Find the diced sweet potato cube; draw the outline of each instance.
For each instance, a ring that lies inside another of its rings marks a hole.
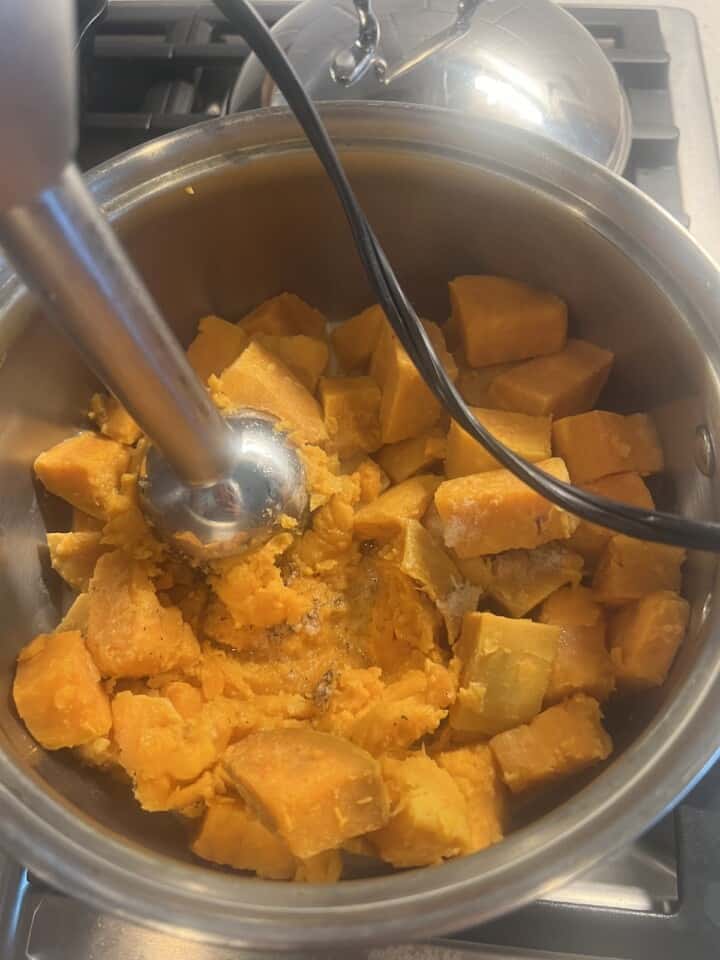
[[[437,461],[444,458],[446,451],[446,438],[438,427],[426,433],[400,442],[383,446],[374,457],[393,483],[400,483],[427,468]]]
[[[239,321],[239,325],[249,337],[259,333],[283,336],[300,334],[319,339],[324,338],[326,331],[326,319],[321,313],[294,294],[283,293],[265,301]]]
[[[224,760],[224,768],[239,792],[265,823],[282,837],[296,857],[307,858],[323,851],[337,848],[347,839],[381,828],[388,820],[388,802],[378,763],[366,751],[339,737],[307,729],[278,729],[253,733],[227,750]]]
[[[140,437],[142,432],[139,426],[117,399],[108,395],[96,393],[92,396],[90,405],[89,418],[95,423],[102,434],[116,441],[130,446],[135,444]]]
[[[637,473],[627,472],[604,477],[593,482],[580,485],[584,489],[632,506],[648,509],[654,509],[653,499],[645,483]],[[581,519],[577,528],[567,544],[581,554],[590,567],[594,567],[609,539],[615,533],[611,530]]]
[[[592,408],[607,380],[613,360],[612,353],[586,341],[569,339],[564,350],[550,356],[537,358],[516,366],[495,378],[489,389],[492,406],[534,415],[551,415],[557,418],[581,413]]]
[[[611,649],[611,655],[619,687],[627,689],[642,689],[661,685],[665,680],[673,660],[685,634],[689,616],[689,604],[675,592],[663,590],[648,595],[617,612],[611,621],[609,630]]]
[[[373,353],[383,325],[387,323],[383,309],[378,305],[374,305],[333,328],[330,334],[330,339],[339,362],[345,371],[350,372],[366,367]]]
[[[603,610],[594,593],[591,589],[583,586],[565,586],[555,592],[545,600],[540,610],[538,618],[540,622],[570,627],[579,626],[595,626],[603,621]]]
[[[359,484],[359,504],[366,504],[378,498],[390,485],[389,478],[377,463],[371,457],[365,457],[352,470],[352,474]]]
[[[323,377],[320,382],[320,394],[326,430],[340,457],[347,458],[359,452],[372,452],[380,447],[380,418],[381,392],[374,380],[368,376],[352,377]]]
[[[467,613],[464,618],[461,637],[455,651],[461,662],[460,687],[455,704],[451,708],[449,718],[453,730],[489,736],[531,720],[540,710],[547,689],[560,635],[560,628],[524,620],[514,620],[487,613]]]
[[[282,425],[287,425],[298,432],[303,439],[311,443],[321,443],[328,439],[320,407],[316,400],[284,363],[258,342],[252,342],[228,368],[216,382],[218,390],[229,400],[230,409],[255,409],[271,413],[279,419]]]
[[[81,593],[76,597],[71,605],[56,628],[56,632],[71,631],[79,630],[85,636],[87,631],[89,604],[89,594],[85,593]]]
[[[646,473],[662,469],[663,460],[656,429],[647,415],[624,416],[604,411],[595,410],[590,412],[557,420],[552,427],[554,453],[565,460],[572,481],[577,483],[595,480],[608,475],[631,471]]]
[[[479,744],[438,753],[435,758],[438,765],[450,774],[466,800],[470,834],[470,844],[462,853],[469,854],[482,849],[502,839],[508,816],[506,789],[501,780],[493,755],[486,745]]]
[[[99,557],[90,585],[87,636],[87,646],[102,675],[109,677],[144,677],[189,665],[199,658],[199,647],[190,627],[184,622],[178,608],[160,606],[145,566],[129,559],[123,551],[114,551]]]
[[[384,326],[374,352],[370,372],[382,390],[382,400],[380,413],[382,442],[386,444],[398,442],[424,433],[436,423],[441,413],[440,403],[433,395],[389,326]],[[424,326],[438,356],[452,380],[457,376],[457,366],[446,348],[441,330],[433,323],[425,321]]]
[[[567,327],[567,308],[564,302],[554,294],[534,288],[524,283],[507,278],[494,276],[459,276],[449,283],[452,312],[452,323],[460,332],[466,358],[470,366],[477,367],[555,353],[565,346]]]
[[[579,693],[567,701],[547,709],[534,718],[531,723],[501,733],[490,740],[490,747],[499,765],[504,782],[513,793],[520,793],[529,788],[560,779],[607,758],[612,750],[612,740],[602,726],[598,701]]]
[[[445,618],[449,639],[452,644],[458,635],[464,613],[476,610],[481,589],[465,582],[461,573],[441,544],[417,520],[407,520],[401,539],[399,562],[400,569],[418,584],[436,605]]]
[[[511,617],[523,617],[558,588],[568,583],[577,584],[582,579],[583,558],[562,544],[553,542],[531,551],[523,550],[511,550],[493,557],[468,559],[460,562],[460,569],[473,582],[479,582],[485,592]]]
[[[101,545],[101,532],[77,532],[46,534],[52,566],[61,577],[74,589],[80,592],[87,590],[88,584],[99,556],[109,548]]]
[[[381,858],[397,867],[411,867],[432,864],[457,855],[468,849],[473,842],[465,798],[450,774],[424,753],[414,753],[405,759],[383,758],[382,770],[390,799],[391,818],[389,823],[368,838]]]
[[[100,681],[100,675],[87,650],[79,630],[50,634],[41,634],[20,652],[13,688],[13,696],[17,710],[33,737],[44,747],[51,750],[82,745],[107,734],[112,724],[109,701]]]
[[[551,540],[568,538],[574,531],[578,522],[576,518],[537,494],[507,470],[497,470],[446,481],[439,486],[435,494],[435,504],[443,522],[445,543],[463,558],[499,553],[509,549],[521,548],[532,549]],[[567,469],[562,459],[554,458],[538,463],[538,467],[560,480],[568,481]]]
[[[403,521],[410,519],[421,519],[432,501],[433,496],[441,481],[439,477],[432,475],[420,475],[411,478],[389,489],[375,500],[359,509],[355,515],[354,529],[356,536],[366,539],[393,536],[401,530]]]
[[[230,366],[248,344],[248,334],[236,324],[228,322],[214,315],[209,315],[199,321],[198,332],[188,348],[187,353],[188,361],[204,384],[211,375],[220,376],[223,370]]]
[[[622,535],[615,535],[609,540],[597,566],[592,586],[600,602],[612,605],[622,605],[660,590],[679,591],[682,577],[681,568],[685,558],[685,551],[680,548],[642,541]]]
[[[35,472],[47,490],[91,516],[104,519],[118,494],[121,475],[128,469],[130,450],[115,441],[88,432],[66,439],[38,456],[34,465]]]
[[[491,408],[495,406],[490,397],[490,388],[495,379],[501,374],[518,365],[516,362],[490,365],[478,368],[460,367],[456,384],[460,393],[467,404],[485,408]]]
[[[241,802],[226,797],[215,801],[208,806],[199,831],[192,845],[192,851],[198,856],[206,860],[240,869],[253,871],[260,877],[273,880],[285,880],[294,877],[297,862],[284,841],[274,834],[253,815]]]
[[[325,341],[304,335],[280,336],[268,334],[255,334],[253,340],[259,343],[283,362],[297,378],[311,393],[315,392],[319,378],[326,369],[329,358],[329,348]]]
[[[585,693],[601,702],[608,698],[614,687],[614,676],[613,665],[606,646],[605,635],[605,623],[601,621],[593,626],[562,626],[557,651],[544,701],[546,705],[557,703],[576,693]]]
[[[471,406],[472,412],[478,420],[493,436],[519,455],[532,462],[549,459],[551,455],[551,421],[549,417],[533,417],[520,413],[483,409]],[[501,465],[481,444],[462,429],[456,422],[452,420],[448,434],[445,467],[446,476],[450,479],[467,475],[500,469]]]

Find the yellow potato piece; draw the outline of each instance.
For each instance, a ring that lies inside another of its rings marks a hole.
[[[503,780],[513,793],[520,793],[528,789],[566,777],[607,758],[612,750],[612,740],[602,726],[600,709],[597,701],[579,693],[565,702],[549,708],[538,715],[530,724],[517,727],[499,734],[490,740],[490,747],[500,768]]]
[[[496,470],[446,481],[439,486],[435,494],[435,504],[442,520],[445,544],[455,550],[461,559],[502,552],[516,548],[532,549],[551,540],[566,539],[575,531],[578,521],[565,511],[555,506],[528,487],[507,470]],[[568,481],[566,466],[560,458],[555,458],[538,463],[538,467],[560,480]]]
[[[379,857],[397,867],[411,867],[432,864],[457,855],[468,849],[472,842],[466,800],[450,773],[424,753],[413,753],[405,759],[383,758],[382,771],[390,799],[391,817],[389,823],[368,838]]]
[[[140,437],[142,432],[139,426],[120,403],[114,397],[97,393],[92,396],[90,405],[89,418],[95,423],[102,434],[118,442],[128,445],[134,445]]]
[[[552,293],[539,290],[519,281],[497,276],[459,276],[449,283],[452,312],[452,324],[460,333],[466,358],[470,366],[476,367],[524,359],[557,352],[565,346],[567,326],[567,308],[564,302]]]
[[[367,376],[352,377],[322,377],[319,391],[327,433],[341,458],[347,458],[359,452],[369,453],[378,449],[380,445],[380,414],[381,392],[374,380]]]
[[[557,420],[552,427],[554,453],[565,460],[571,480],[576,483],[592,481],[608,475],[629,472],[644,474],[657,472],[663,470],[663,457],[656,429],[649,416],[640,414],[627,417],[604,411],[595,410],[590,412]]]
[[[223,373],[219,379],[211,382],[218,392],[229,400],[229,410],[253,409],[267,412],[276,416],[282,425],[298,432],[300,438],[310,443],[322,443],[328,439],[319,403],[283,362],[258,342],[253,341]]]
[[[564,350],[549,356],[537,358],[518,365],[496,377],[489,388],[491,405],[502,409],[518,411],[533,415],[550,415],[556,418],[579,414],[592,408],[607,380],[613,360],[612,353],[586,341],[569,339]]]
[[[143,677],[190,665],[199,658],[200,650],[192,631],[175,607],[161,607],[144,565],[131,561],[121,550],[100,556],[90,585],[88,609],[87,646],[102,675],[109,677]]]
[[[608,542],[600,559],[591,585],[601,603],[620,605],[639,599],[648,594],[661,590],[679,591],[682,578],[681,568],[685,558],[685,551],[680,548],[642,541],[622,535],[614,535]]]
[[[284,841],[273,833],[248,811],[244,804],[234,799],[219,799],[208,806],[199,831],[191,847],[193,853],[206,860],[244,870],[254,871],[260,877],[273,880],[285,880],[294,877],[297,866],[297,862]]]
[[[654,509],[655,504],[649,490],[639,474],[632,472],[611,475],[580,486],[584,489],[629,505],[647,509]],[[614,535],[614,531],[581,519],[576,530],[568,542],[568,545],[582,555],[589,567],[594,567],[609,539]]]
[[[403,521],[411,519],[420,520],[432,501],[433,496],[441,481],[439,477],[432,475],[420,475],[411,478],[389,489],[375,500],[359,509],[355,515],[354,527],[356,536],[367,539],[374,538],[390,537],[396,534],[402,529]]]
[[[582,578],[583,558],[560,543],[552,542],[531,550],[512,550],[485,558],[474,558],[458,561],[459,568],[471,582],[477,584],[511,617],[523,617],[557,589],[568,583],[578,584]]]
[[[306,729],[282,729],[251,734],[228,750],[224,758],[224,768],[237,790],[268,826],[284,838],[294,855],[304,858],[338,847],[347,839],[378,829],[388,820],[387,798],[377,762],[364,750],[335,736]]]
[[[101,554],[108,550],[101,542],[101,532],[56,533],[46,534],[52,566],[61,577],[74,589],[80,592],[86,591],[96,563]]]
[[[384,312],[379,305],[373,305],[353,317],[334,327],[330,334],[330,339],[336,355],[343,369],[347,372],[352,372],[366,367],[370,360],[380,335],[382,327],[387,323]]]
[[[612,660],[615,670],[619,687],[626,690],[639,690],[661,685],[664,681],[685,634],[689,617],[689,606],[686,600],[673,591],[663,590],[650,594],[618,611],[611,620],[609,630]]]
[[[100,681],[100,675],[87,650],[79,630],[70,630],[51,634],[41,634],[20,652],[13,688],[13,697],[18,712],[34,738],[45,748],[52,750],[85,744],[108,733],[111,726],[110,703]]]
[[[231,365],[248,344],[249,340],[247,333],[236,324],[230,323],[217,316],[210,315],[200,319],[198,332],[187,350],[188,361],[204,384],[212,374],[219,376],[225,368]]]
[[[290,336],[280,336],[260,333],[253,336],[253,340],[259,343],[283,362],[297,378],[311,393],[315,392],[320,377],[326,369],[329,359],[329,348],[325,341],[301,334]]]
[[[250,337],[260,333],[283,336],[300,334],[322,340],[326,331],[326,319],[321,313],[294,294],[283,293],[265,301],[239,321],[239,326]]]
[[[551,421],[549,417],[534,417],[519,413],[471,407],[471,411],[478,420],[494,437],[520,456],[533,463],[551,458]],[[446,475],[449,479],[499,469],[502,465],[453,420],[448,433],[445,466]]]
[[[462,851],[467,854],[473,853],[501,840],[509,817],[507,794],[492,753],[486,745],[478,744],[438,753],[434,758],[440,767],[450,773],[465,799],[470,830],[469,845]]]
[[[394,484],[401,483],[445,457],[446,451],[446,439],[440,428],[434,428],[428,432],[397,443],[384,445],[374,457]]]
[[[128,469],[130,453],[126,447],[114,441],[89,432],[84,432],[65,440],[38,456],[34,465],[35,473],[49,492],[55,494],[90,516],[105,519],[118,495],[121,475]]]

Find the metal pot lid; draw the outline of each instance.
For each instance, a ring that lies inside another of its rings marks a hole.
[[[626,97],[611,64],[596,41],[573,16],[549,0],[422,0],[305,0],[275,24],[273,31],[313,100],[387,100],[439,106],[465,112],[478,120],[489,117],[539,133],[620,173],[624,169],[631,144],[631,119]],[[230,109],[234,111],[285,103],[255,56],[251,56],[243,67],[231,96]]]

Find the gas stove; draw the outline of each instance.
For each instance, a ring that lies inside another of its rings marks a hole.
[[[720,955],[720,763],[713,768],[677,808],[641,838],[562,889],[503,918],[432,943],[343,952],[349,960],[563,960],[705,960]],[[228,31],[214,7],[190,2],[115,1],[104,19],[82,46],[82,109],[79,161],[86,168],[169,130],[225,114],[230,87],[249,50],[242,40]],[[682,10],[571,6],[567,7],[600,42],[627,91],[633,117],[633,145],[625,175],[683,223],[711,253],[720,258],[720,165],[695,19]],[[4,960],[197,960],[249,960],[258,954],[202,945],[144,929],[99,912],[44,885],[16,863],[0,853],[0,956]],[[293,5],[280,0],[257,4],[272,23]]]

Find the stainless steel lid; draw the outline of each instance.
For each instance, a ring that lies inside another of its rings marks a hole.
[[[550,0],[422,0],[304,0],[272,28],[309,93],[318,101],[347,99],[399,101],[445,107],[465,112],[478,120],[491,117],[541,134],[620,173],[624,169],[631,143],[631,120],[625,94],[610,63],[598,44],[575,18]],[[283,99],[254,55],[242,69],[231,98],[231,110],[283,104]]]

